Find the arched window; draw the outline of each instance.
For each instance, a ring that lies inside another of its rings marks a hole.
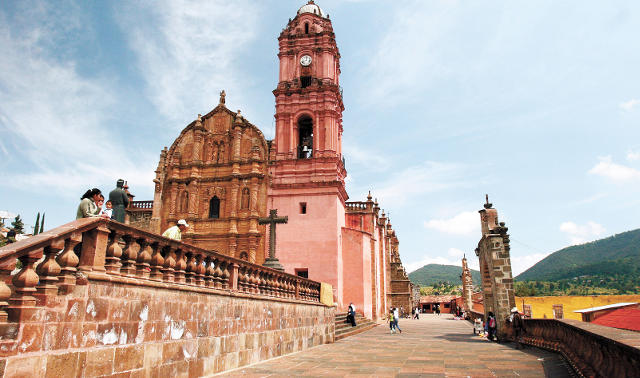
[[[312,157],[313,153],[313,122],[311,118],[307,116],[304,116],[299,119],[298,124],[299,141],[298,142],[298,158],[304,159]]]
[[[216,196],[214,196],[209,202],[209,218],[212,219],[218,219],[220,216],[220,199]]]
[[[249,188],[244,187],[242,191],[241,204],[241,209],[245,209],[243,210],[249,209],[250,203],[250,192]]]
[[[309,24],[307,23],[305,23],[305,34],[309,34]]]
[[[248,261],[248,253],[244,251],[242,253],[241,251],[239,258],[243,260]]]

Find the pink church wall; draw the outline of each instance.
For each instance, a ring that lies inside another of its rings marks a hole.
[[[276,248],[276,256],[284,267],[287,273],[295,274],[296,269],[308,269],[309,278],[314,280],[328,283],[332,285],[338,302],[342,307],[343,268],[341,234],[345,218],[344,207],[339,199],[334,195],[308,193],[303,195],[298,191],[290,193],[286,190],[279,190],[276,195],[271,195],[269,199],[269,209],[278,209],[278,216],[288,216],[288,223],[277,225]],[[300,214],[300,203],[306,203],[307,214]]]
[[[368,318],[372,318],[372,304],[371,300],[372,296],[371,257],[371,240],[370,235],[353,229],[344,228],[342,231],[343,241],[343,260],[345,265],[344,272],[344,303],[348,305],[349,302],[353,302],[358,308],[364,310],[364,316]]]

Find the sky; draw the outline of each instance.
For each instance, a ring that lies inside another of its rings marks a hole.
[[[479,212],[487,194],[511,234],[511,263],[516,275],[554,251],[640,227],[640,1],[412,1],[322,0],[318,3],[331,18],[341,56],[341,84],[344,91],[343,146],[348,174],[346,187],[352,201],[364,200],[369,190],[389,216],[400,241],[400,254],[408,273],[429,263],[459,265],[465,253],[472,268],[479,268],[474,251],[481,236]],[[88,2],[0,1],[0,210],[22,215],[29,232],[38,212],[46,212],[46,230],[74,220],[81,194],[95,186],[108,194],[119,177],[127,180],[136,200],[152,200],[154,173],[162,147],[171,145],[186,124],[217,106],[220,90],[227,91],[226,104],[232,111],[238,109],[270,139],[274,136],[274,90],[278,79],[277,36],[306,0],[162,1],[94,1]]]

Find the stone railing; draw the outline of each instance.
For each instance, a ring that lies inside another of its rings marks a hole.
[[[227,292],[320,303],[320,283],[261,266],[169,239],[102,218],[84,218],[30,238],[0,248],[0,323],[28,321],[39,306],[43,306],[60,294],[70,293],[77,284],[86,284],[88,279],[135,284],[139,286],[148,286],[197,291]],[[20,270],[12,275],[18,261],[20,261]],[[44,255],[44,260],[35,266]]]
[[[637,377],[640,371],[640,334],[633,332],[572,320],[538,319],[524,319],[525,332],[521,340],[523,343],[550,350],[560,353],[565,357],[580,376],[587,377]]]
[[[347,202],[345,203],[345,207],[347,211],[360,211],[367,210],[368,208],[368,202],[355,201],[353,202]]]
[[[152,200],[148,200],[146,201],[132,201],[130,206],[129,206],[128,210],[149,210],[153,208],[153,202]]]

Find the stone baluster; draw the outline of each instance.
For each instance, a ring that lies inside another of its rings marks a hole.
[[[231,264],[225,261],[220,265],[222,265],[221,270],[222,268],[222,283],[223,289],[229,289],[230,286],[229,279],[231,275],[229,269],[229,265]]]
[[[45,259],[40,263],[36,269],[36,272],[39,277],[40,283],[36,286],[37,294],[35,294],[39,305],[46,304],[48,298],[57,295],[58,291],[57,281],[58,283],[58,276],[62,269],[55,259],[57,254],[64,248],[64,239],[58,239],[53,241],[50,245],[44,247],[44,251]]]
[[[241,266],[239,269],[239,274],[238,281],[239,291],[242,292],[247,292],[247,277],[246,273],[247,269],[246,266]]]
[[[280,297],[281,295],[280,281],[280,277],[277,275],[275,275],[273,284],[274,294],[275,297]]]
[[[185,283],[185,270],[187,266],[186,255],[185,251],[177,250],[176,253],[175,277],[175,283]]]
[[[14,289],[14,293],[9,299],[9,306],[7,307],[8,317],[10,321],[18,322],[22,321],[29,320],[36,310],[36,299],[32,296],[36,291],[35,287],[38,283],[38,276],[34,269],[34,264],[39,260],[42,255],[43,250],[38,250],[18,258],[22,265],[22,269],[13,277],[12,282]]]
[[[164,247],[159,245],[159,243],[155,242],[151,244],[153,252],[150,264],[151,268],[150,279],[156,281],[162,281],[163,275],[162,271],[163,265],[165,260],[162,255],[162,251]]]
[[[11,272],[15,269],[15,259],[9,259],[10,261],[4,265],[0,266],[0,323],[6,323],[8,319],[7,308],[8,304],[9,305],[8,301],[11,296],[11,290],[7,283],[11,276]]]
[[[277,292],[276,287],[277,279],[274,273],[270,272],[269,275],[269,295],[272,296],[277,296]]]
[[[299,279],[296,279],[295,283],[294,296],[296,299],[300,299],[300,284],[301,284]]]
[[[154,253],[150,243],[148,243],[146,239],[142,239],[138,239],[138,243],[141,249],[137,257],[136,268],[136,276],[143,278],[149,278],[150,274],[150,268],[151,254]]]
[[[204,264],[205,258],[202,254],[197,254],[196,259],[196,273],[195,282],[197,286],[205,286],[205,278],[206,268]]]
[[[122,238],[126,241],[126,246],[122,256],[123,265],[120,270],[122,275],[129,276],[135,276],[136,270],[136,266],[135,266],[140,248],[140,246],[137,241],[131,235],[126,235]]]
[[[165,249],[166,253],[166,257],[164,258],[164,262],[162,271],[163,275],[163,280],[166,282],[175,282],[175,276],[176,256],[175,249],[170,246],[166,246]]]
[[[248,268],[247,271],[247,285],[248,289],[247,292],[252,294],[255,293],[256,288],[254,280],[255,268]]]
[[[114,274],[119,274],[122,265],[121,263],[122,249],[119,242],[122,235],[115,230],[111,232],[111,237],[107,248],[106,255],[106,259],[105,268],[107,273]]]
[[[196,279],[195,279],[197,267],[196,264],[196,259],[195,254],[191,252],[187,254],[187,262],[185,276],[185,282],[190,285],[195,285],[195,283]]]
[[[267,295],[268,289],[267,285],[266,276],[267,273],[263,271],[260,271],[259,274],[259,290],[260,294],[265,295]]]
[[[56,261],[60,265],[61,269],[59,280],[59,292],[63,294],[69,293],[76,286],[76,275],[77,269],[76,267],[79,263],[79,257],[75,254],[74,249],[78,243],[82,240],[82,234],[73,232],[65,241],[65,246],[63,251],[57,256]]]
[[[215,286],[215,269],[214,264],[215,258],[210,256],[207,256],[205,260],[205,265],[206,267],[204,280],[205,278],[205,286],[209,288],[214,288]]]
[[[253,276],[254,286],[254,293],[257,294],[258,294],[262,293],[261,282],[261,277],[260,279],[261,271],[257,269],[256,269]]]
[[[220,289],[224,288],[223,287],[223,272],[221,266],[220,266],[222,262],[223,261],[216,257],[215,261],[214,278],[215,288]]]

